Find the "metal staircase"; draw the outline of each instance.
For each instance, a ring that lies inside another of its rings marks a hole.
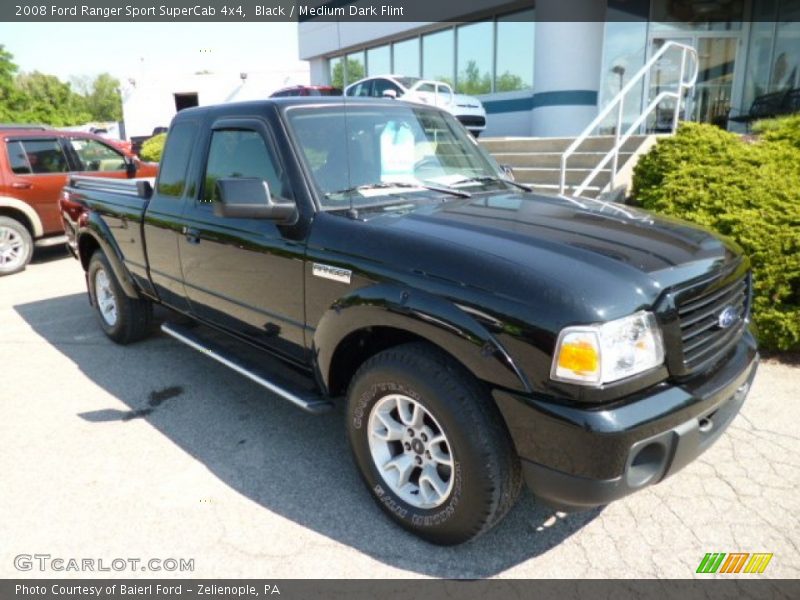
[[[615,189],[625,177],[629,178],[634,159],[651,147],[654,137],[645,133],[648,118],[666,99],[673,99],[677,108],[673,113],[668,134],[676,129],[680,114],[680,106],[685,94],[696,82],[699,65],[695,48],[674,42],[666,42],[584,130],[580,135],[574,138],[481,138],[480,143],[500,164],[512,166],[516,180],[529,185],[538,191],[579,196],[595,197]],[[629,126],[624,123],[626,96],[643,81],[647,90],[652,70],[667,52],[681,52],[679,74],[673,86],[663,90],[635,117]],[[613,135],[598,135],[601,126],[606,130],[614,131]]]
[[[576,138],[483,138],[478,141],[500,164],[512,166],[516,180],[527,185],[540,192],[555,194],[560,193],[561,169],[561,157]],[[578,151],[573,153],[565,179],[567,194],[582,183],[592,170],[615,145],[615,136],[593,136],[586,139]],[[647,136],[632,136],[621,149],[619,155],[620,167],[635,155],[646,141]],[[585,190],[582,195],[594,197],[600,194],[610,181],[610,170],[605,168]]]

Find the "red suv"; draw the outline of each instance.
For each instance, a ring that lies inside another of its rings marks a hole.
[[[26,128],[2,127],[0,131],[0,276],[15,273],[24,269],[32,257],[34,246],[50,246],[66,242],[59,212],[58,201],[61,190],[66,184],[70,174],[76,174],[116,178],[155,177],[159,165],[142,162],[132,154],[117,147],[104,138],[92,134],[30,127]]]
[[[322,96],[342,96],[342,90],[336,87],[324,85],[295,85],[278,90],[270,95],[271,98],[286,97],[299,97]]]

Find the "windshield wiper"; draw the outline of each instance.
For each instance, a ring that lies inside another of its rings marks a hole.
[[[477,176],[475,177],[468,177],[453,183],[452,186],[461,185],[467,183],[479,183],[500,182],[508,184],[528,192],[533,192],[532,188],[524,184],[507,179],[494,176]]]
[[[375,183],[361,185],[333,192],[329,192],[324,195],[327,197],[334,195],[342,195],[349,194],[363,190],[368,190],[390,188],[421,188],[432,191],[449,194],[455,196],[465,198],[471,197],[471,193],[446,186],[425,183],[395,182],[379,182]]]

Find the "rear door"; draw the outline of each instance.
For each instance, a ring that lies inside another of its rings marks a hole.
[[[194,314],[202,319],[235,332],[290,358],[301,360],[304,356],[303,264],[305,241],[287,237],[285,228],[265,219],[226,218],[214,215],[214,205],[218,200],[215,183],[218,178],[255,177],[266,180],[272,195],[287,201],[294,200],[294,194],[268,124],[259,118],[225,118],[214,123],[208,144],[200,194],[183,215],[185,228],[179,242],[181,262],[187,294]]]
[[[41,219],[45,235],[64,232],[60,216],[58,202],[60,192],[67,182],[69,165],[63,148],[58,137],[8,137],[5,144],[11,171],[6,184],[10,195],[32,206]]]

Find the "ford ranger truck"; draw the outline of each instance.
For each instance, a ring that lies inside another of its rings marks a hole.
[[[172,309],[160,330],[202,353],[196,360],[217,360],[305,411],[319,413],[342,401],[352,455],[370,493],[391,520],[436,544],[459,544],[495,526],[518,499],[523,481],[538,498],[564,511],[605,505],[676,473],[716,441],[741,409],[756,371],[758,353],[749,325],[752,288],[749,261],[734,243],[688,223],[597,200],[539,195],[506,178],[453,116],[441,109],[377,99],[282,98],[180,111],[171,124],[158,177],[154,183],[73,177],[61,197],[61,210],[71,250],[83,268],[98,324],[112,340],[125,345],[150,335],[155,303]]]

